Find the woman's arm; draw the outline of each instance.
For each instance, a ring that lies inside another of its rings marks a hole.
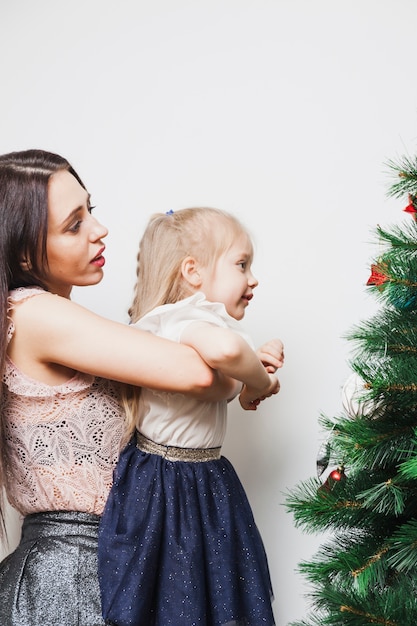
[[[278,381],[274,375],[267,372],[256,353],[240,335],[227,328],[217,326],[204,322],[195,322],[187,327],[182,334],[181,341],[194,348],[211,367],[220,371],[225,375],[240,381],[246,385],[246,392],[248,396],[252,395],[254,400],[259,397],[264,398],[278,391],[279,387]]]
[[[43,294],[28,299],[16,305],[12,311],[12,317],[16,329],[10,350],[10,356],[17,366],[23,365],[22,369],[42,381],[53,369],[54,364],[83,372],[140,386],[152,388],[193,394],[203,398],[216,399],[227,398],[230,393],[230,384],[222,377],[218,377],[194,350],[187,346],[158,337],[135,327],[108,320],[69,300],[52,294]]]

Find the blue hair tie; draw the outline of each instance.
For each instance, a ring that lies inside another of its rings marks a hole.
[[[172,209],[168,211],[164,214],[169,215],[173,215],[174,213],[174,212]]]

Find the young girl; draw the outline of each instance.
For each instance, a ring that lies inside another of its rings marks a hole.
[[[221,453],[226,427],[227,401],[205,402],[176,394],[142,389],[133,419],[137,431],[121,455],[115,474],[115,481],[102,517],[99,535],[99,575],[105,623],[121,626],[257,626],[274,624],[271,602],[272,592],[266,556],[245,492],[231,464]],[[279,384],[274,372],[283,364],[283,347],[279,340],[271,340],[256,353],[236,321],[242,319],[258,283],[251,271],[253,252],[250,236],[237,219],[219,210],[196,208],[156,215],[152,218],[140,243],[136,295],[129,315],[136,326],[194,347],[211,367],[221,372],[233,384],[229,400],[238,394],[243,408],[255,410],[260,401],[278,392]]]
[[[40,625],[45,626],[99,626],[103,624],[97,575],[97,542],[98,524],[112,480],[112,474],[121,447],[123,422],[118,381],[204,397],[216,393],[225,398],[229,386],[215,382],[212,369],[189,347],[165,340],[133,327],[103,319],[71,301],[70,296],[73,285],[93,285],[101,280],[103,273],[106,229],[93,217],[89,194],[71,165],[60,156],[39,150],[29,150],[0,156],[0,365],[2,377],[0,423],[0,494],[4,486],[11,504],[24,516],[22,537],[18,548],[0,564],[0,620],[2,626]]]

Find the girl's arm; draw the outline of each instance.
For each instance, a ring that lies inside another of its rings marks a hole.
[[[281,368],[284,363],[284,349],[281,340],[277,339],[271,339],[256,350],[256,354],[268,373],[275,373],[277,369]],[[239,401],[242,407],[246,410],[256,410],[260,402],[266,397],[258,397],[254,400],[250,389],[248,389],[246,385],[244,385],[239,395]]]
[[[278,392],[279,386],[277,378],[266,370],[256,353],[240,335],[227,328],[217,326],[204,322],[195,322],[187,327],[182,334],[181,341],[194,348],[202,357],[210,367],[220,371],[225,375],[240,381],[246,385],[246,398],[252,397],[252,401],[258,398],[262,399]]]
[[[187,346],[158,337],[134,327],[108,320],[65,298],[47,293],[30,298],[14,306],[11,314],[16,330],[10,346],[9,355],[19,368],[40,380],[46,380],[55,366],[58,370],[60,366],[102,377],[149,388],[193,394],[204,399],[224,399],[230,395],[230,382],[221,377],[217,377],[213,371],[194,350]]]

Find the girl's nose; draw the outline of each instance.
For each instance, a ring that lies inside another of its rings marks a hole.
[[[251,288],[254,289],[259,283],[256,277],[251,273],[250,274],[248,282],[248,283]]]

